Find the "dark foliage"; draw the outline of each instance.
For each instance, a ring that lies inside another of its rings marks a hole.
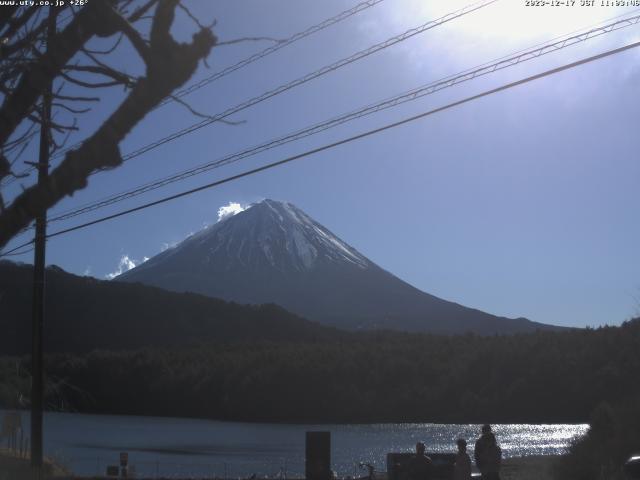
[[[98,101],[104,88],[125,87],[126,95],[83,141],[64,151],[64,157],[53,166],[49,176],[20,191],[5,208],[0,191],[0,249],[40,215],[63,199],[86,187],[89,176],[95,172],[120,166],[123,161],[119,145],[131,131],[151,111],[192,77],[201,61],[206,59],[217,40],[209,28],[198,26],[189,43],[179,43],[172,37],[171,30],[180,0],[146,0],[142,1],[92,0],[79,5],[48,9],[48,15],[40,15],[44,9],[39,5],[8,6],[0,10],[0,99],[0,180],[8,176],[24,178],[29,171],[16,172],[21,155],[41,125],[47,126],[54,133],[48,136],[49,149],[60,152],[70,132],[78,130],[76,115],[87,113],[86,103]],[[130,55],[123,56],[118,50],[123,38],[136,53],[138,62]],[[104,50],[91,43],[113,38],[113,45]],[[135,78],[125,72],[135,64],[143,73]],[[58,114],[74,119],[61,122]]]
[[[592,413],[590,421],[590,428],[586,436],[574,442],[568,453],[558,463],[555,476],[558,480],[568,479],[581,480],[597,480],[604,478],[611,480],[622,480],[626,478],[622,470],[623,464],[632,454],[640,454],[640,396],[636,395],[613,403],[613,407],[608,403],[602,403]]]
[[[46,369],[55,385],[71,385],[62,396],[68,404],[81,411],[155,415],[187,416],[256,421],[317,422],[396,422],[402,421],[524,423],[585,422],[598,404],[640,394],[640,320],[617,327],[496,337],[415,335],[392,333],[345,334],[341,339],[302,343],[268,342],[202,346],[182,349],[145,349],[133,352],[97,351],[83,355],[60,354],[47,357]],[[6,359],[0,368],[0,383],[12,385],[16,359]]]
[[[245,306],[193,294],[180,294],[142,285],[101,281],[88,277],[79,277],[51,266],[47,271],[45,342],[45,351],[82,353],[97,349],[123,350],[152,346],[174,346],[216,342],[264,340],[299,341],[334,338],[340,334],[335,330],[320,326],[302,319],[274,305]],[[31,299],[32,267],[0,261],[0,355],[23,355],[30,352]]]

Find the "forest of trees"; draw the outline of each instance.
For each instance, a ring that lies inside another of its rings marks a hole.
[[[613,403],[605,402],[598,405],[593,412],[589,420],[590,428],[585,436],[575,440],[566,455],[562,456],[556,465],[554,477],[558,480],[572,479],[577,480],[598,480],[604,478],[611,480],[624,480],[628,478],[623,471],[624,462],[632,455],[640,455],[640,395],[619,399]]]
[[[289,342],[222,343],[181,348],[156,348],[122,352],[96,351],[84,354],[56,354],[46,357],[46,370],[49,376],[49,406],[86,412],[180,416],[257,421],[298,422],[390,422],[413,421],[446,422],[521,422],[540,423],[588,421],[593,410],[603,402],[615,403],[640,394],[640,319],[616,327],[496,337],[415,335],[386,332],[348,334],[340,338]],[[4,357],[0,363],[1,402],[8,407],[28,398],[28,358]]]
[[[171,292],[139,284],[130,284],[72,275],[56,267],[48,267],[47,272],[47,289],[45,299],[47,314],[44,330],[46,352],[84,353],[97,349],[128,350],[151,346],[158,347],[182,346],[200,343],[265,340],[276,341],[299,341],[335,338],[341,334],[337,331],[303,319],[275,305],[240,305],[196,294]],[[33,274],[31,266],[0,261],[0,355],[23,355],[31,352],[31,325],[29,321],[31,314],[31,285]]]
[[[558,465],[558,479],[620,478],[620,464],[640,444],[640,318],[617,327],[507,336],[434,336],[385,332],[349,333],[321,327],[271,305],[255,307],[241,306],[190,294],[170,293],[139,285],[108,284],[51,270],[46,277],[62,279],[47,286],[46,363],[48,408],[81,412],[184,416],[237,420],[292,422],[591,422],[590,430]],[[144,118],[194,75],[218,42],[210,28],[202,26],[178,0],[151,0],[140,3],[94,0],[71,12],[55,8],[40,17],[37,6],[6,6],[0,13],[1,49],[0,180],[7,179],[0,189],[0,249],[58,201],[86,187],[89,175],[123,164],[119,145]],[[0,408],[26,408],[30,402],[29,327],[32,269],[3,263],[0,267],[0,364]],[[80,142],[64,150],[68,134],[77,130],[78,118],[111,87],[124,89],[121,99]],[[50,151],[60,155],[48,177],[35,184],[33,159],[22,154],[41,128]],[[170,34],[177,10],[195,22],[190,42],[181,44]],[[19,179],[28,184],[8,198],[5,186]],[[122,38],[138,62],[118,51]]]
[[[102,282],[49,268],[49,310],[45,367],[47,376],[46,401],[47,409],[83,412],[192,417],[232,420],[284,422],[350,422],[535,423],[589,422],[592,427],[586,436],[574,443],[569,453],[557,465],[557,479],[596,480],[604,472],[606,479],[623,478],[620,467],[629,454],[640,450],[640,383],[640,318],[620,326],[501,336],[458,335],[446,336],[389,332],[344,332],[309,322],[274,305],[244,306],[192,294],[180,294],[142,285]],[[1,308],[0,329],[0,408],[28,408],[30,400],[29,326],[17,319],[28,318],[30,267],[0,261]]]

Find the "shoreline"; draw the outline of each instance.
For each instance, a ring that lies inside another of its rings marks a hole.
[[[0,450],[0,480],[9,479],[14,480],[33,479],[32,469],[30,463],[30,455],[28,450],[21,455],[17,452],[3,447]],[[70,477],[70,473],[54,459],[45,455],[43,467],[44,473],[44,478]]]
[[[500,476],[502,480],[553,480],[552,473],[555,464],[561,456],[557,455],[533,455],[535,456],[512,457],[503,460]],[[0,472],[11,475],[14,480],[30,479],[32,474],[28,457],[20,457],[5,449],[0,449]],[[45,458],[45,469],[47,478],[71,479],[94,478],[101,478],[96,476],[87,477],[75,476],[49,458]],[[0,475],[0,479],[5,478]]]
[[[500,476],[502,480],[553,480],[552,473],[553,467],[561,455],[534,455],[532,456],[507,458],[503,461]],[[28,457],[19,457],[4,448],[0,450],[0,479],[4,479],[3,475],[9,474],[12,480],[32,479],[32,472]],[[90,478],[94,479],[107,478],[94,476],[86,477],[76,476],[70,473],[51,459],[45,458],[45,478],[56,478],[61,480]],[[386,478],[386,472],[379,472],[379,478]]]
[[[464,426],[472,425],[479,427],[485,423],[493,425],[519,425],[542,426],[569,425],[576,426],[589,426],[588,422],[584,421],[550,422],[534,422],[524,421],[502,422],[490,422],[484,421],[475,423],[471,422],[405,421],[357,421],[353,422],[313,420],[303,421],[287,421],[255,420],[188,416],[166,415],[158,415],[139,413],[121,413],[69,410],[44,410],[43,413],[50,414],[63,414],[107,416],[124,418],[135,417],[150,419],[159,419],[168,420],[172,419],[242,424],[251,425],[301,426],[306,425],[328,426],[337,425],[356,426],[379,425],[441,425]],[[11,408],[0,405],[0,414],[12,411],[16,411],[30,416],[30,410]]]

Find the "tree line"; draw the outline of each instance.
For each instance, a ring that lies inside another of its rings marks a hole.
[[[275,305],[241,305],[195,294],[171,292],[141,284],[101,281],[94,278],[72,275],[55,266],[47,267],[47,289],[45,294],[46,320],[44,327],[45,351],[50,352],[86,353],[96,349],[133,350],[145,347],[174,347],[203,343],[269,340],[274,341],[299,341],[336,338],[342,335],[338,330],[307,321]],[[0,355],[25,355],[31,352],[32,266],[0,261]]]
[[[50,407],[86,412],[147,415],[188,416],[229,420],[291,422],[336,422],[559,423],[588,421],[593,410],[603,402],[614,403],[640,394],[640,320],[632,320],[619,327],[488,337],[474,335],[450,336],[422,335],[385,332],[354,333],[330,339],[203,344],[184,348],[149,348],[118,352],[98,350],[83,354],[57,354],[46,356]],[[8,407],[28,400],[28,358],[5,357],[0,360],[0,402]]]

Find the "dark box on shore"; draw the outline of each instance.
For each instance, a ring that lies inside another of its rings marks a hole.
[[[305,476],[307,480],[329,480],[331,475],[330,442],[330,432],[306,432]]]
[[[387,453],[387,466],[388,480],[408,480],[408,466],[415,453]],[[455,461],[455,454],[445,453],[426,453],[432,459],[433,465],[433,479],[448,479],[452,478],[453,472],[453,468]]]

